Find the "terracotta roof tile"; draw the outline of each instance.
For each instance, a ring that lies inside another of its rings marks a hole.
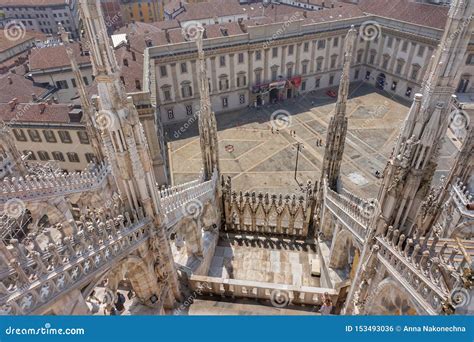
[[[38,97],[48,91],[46,88],[35,83],[31,80],[24,77],[24,76],[12,73],[0,75],[0,103],[7,103],[13,99],[13,98],[17,98],[19,102],[28,102],[33,100],[32,95],[33,93]]]
[[[6,34],[7,30],[1,30],[0,35],[0,52],[6,51],[7,50],[13,47],[21,44],[27,41],[32,40],[37,40],[35,39],[42,40],[46,38],[46,37],[47,36],[42,33],[33,31],[25,31],[23,35],[17,39],[12,40],[8,38]]]
[[[447,19],[449,8],[445,6],[417,3],[406,0],[361,0],[358,7],[365,12],[379,16],[390,18],[415,24],[440,29],[444,29]]]
[[[70,123],[69,114],[70,109],[68,104],[46,104],[43,113],[41,110],[41,104],[37,103],[18,103],[14,109],[12,109],[9,103],[0,104],[0,120],[2,120],[6,123],[11,122],[37,122],[60,123]]]
[[[0,5],[1,7],[6,6],[34,6],[36,7],[41,6],[60,5],[70,3],[70,0],[40,0],[42,1],[34,0],[0,0]]]
[[[70,67],[70,61],[67,55],[66,48],[63,44],[58,46],[32,49],[31,54],[29,59],[30,71],[39,70],[53,68]],[[79,65],[84,64],[90,64],[90,57],[84,54],[81,55],[80,44],[76,43],[70,45],[74,51],[77,61]]]

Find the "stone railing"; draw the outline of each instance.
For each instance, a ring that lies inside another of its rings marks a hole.
[[[306,187],[306,196],[286,195],[280,195],[265,193],[245,192],[241,192],[232,191],[232,187],[230,177],[223,185],[223,192],[225,219],[225,231],[246,234],[281,235],[295,237],[306,237],[308,233],[309,215],[311,202],[314,198],[314,189],[310,181]]]
[[[474,212],[467,209],[467,206],[473,202],[473,196],[470,192],[468,188],[464,185],[462,181],[458,180],[452,185],[452,192],[454,200],[458,207],[460,211],[464,216],[474,218]]]
[[[0,179],[1,179],[6,176],[10,173],[10,169],[12,165],[12,162],[8,155],[5,153],[1,153],[0,151]]]
[[[215,295],[225,297],[230,297],[276,301],[283,301],[287,305],[292,304],[299,305],[303,304],[308,305],[321,305],[323,296],[327,292],[335,304],[337,300],[338,291],[334,289],[280,284],[243,280],[193,275],[188,279],[192,290],[205,294]]]
[[[442,245],[438,247],[440,241],[438,237],[429,238],[425,237],[422,242],[419,238],[407,238],[397,230],[389,227],[384,233],[376,238],[379,250],[377,255],[389,273],[402,284],[424,310],[428,314],[441,314],[444,305],[451,303],[451,295],[452,291],[461,289],[463,284],[462,278],[463,274],[470,266],[464,256],[455,248],[456,242],[452,240],[445,240]]]
[[[24,201],[35,200],[43,200],[46,198],[97,189],[101,187],[109,174],[111,170],[108,164],[104,163],[83,172],[67,174],[66,173],[58,174],[53,174],[42,176],[29,176],[17,178],[6,178],[0,182],[0,203],[5,202],[13,197]]]
[[[143,216],[141,212],[137,214],[125,212],[124,216],[115,214],[107,215],[102,213],[95,219],[79,226],[72,222],[73,231],[71,235],[62,237],[57,241],[53,241],[51,234],[38,233],[29,235],[27,239],[20,242],[13,240],[7,245],[0,241],[0,264],[5,265],[0,270],[0,314],[17,315],[33,314],[42,308],[47,306],[64,294],[74,289],[81,288],[97,278],[112,267],[125,256],[131,253],[148,239],[151,220]]]
[[[192,206],[201,207],[208,201],[214,199],[218,183],[218,173],[214,172],[211,180],[202,183],[200,179],[164,190],[160,191],[160,204],[163,212],[166,218],[166,226],[171,229],[176,223],[186,215],[189,215],[186,210],[187,206]]]
[[[360,244],[364,242],[368,230],[367,229],[370,223],[371,216],[373,216],[372,208],[372,204],[365,201],[355,202],[350,199],[327,188],[325,188],[325,198],[324,202],[327,209],[341,222],[343,227],[349,230],[356,238]],[[377,210],[374,205],[373,210]]]

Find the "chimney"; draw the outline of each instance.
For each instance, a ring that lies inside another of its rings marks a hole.
[[[12,78],[10,77],[12,76],[8,76],[8,80],[9,84],[12,84],[13,82]]]
[[[13,100],[12,100],[8,102],[9,105],[11,110],[13,111],[14,110],[16,106],[16,102]]]
[[[30,94],[32,95],[32,98],[33,102],[36,102],[38,99],[36,94],[34,93]]]
[[[53,97],[53,103],[58,104],[59,104],[59,102],[57,98],[55,97]]]
[[[47,103],[49,105],[53,104],[52,103],[52,98],[48,98]]]
[[[46,104],[43,102],[42,101],[39,105],[40,113],[43,114],[46,108]]]

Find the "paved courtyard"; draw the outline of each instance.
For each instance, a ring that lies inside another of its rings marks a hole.
[[[289,100],[282,104],[267,106],[259,110],[253,109],[246,109],[236,112],[217,114],[221,172],[226,176],[231,176],[234,190],[279,193],[297,193],[301,191],[299,184],[304,184],[309,180],[320,180],[324,147],[318,146],[318,141],[322,140],[324,145],[329,121],[334,112],[336,100],[327,96],[323,90],[312,94]],[[365,84],[353,84],[347,110],[349,125],[342,169],[343,186],[361,196],[369,198],[377,196],[380,180],[375,177],[375,171],[383,172],[409,107],[410,103],[402,103],[376,91],[373,87]],[[196,178],[201,167],[201,159],[197,124],[196,122],[177,139],[173,135],[183,124],[175,124],[166,128],[173,184],[178,184]],[[449,139],[442,149],[439,169],[443,172],[450,169],[450,160],[457,150]],[[284,110],[290,113],[287,127],[272,132],[271,114],[278,110]],[[297,181],[294,176],[297,150],[296,143],[302,143],[298,166]],[[296,135],[290,133],[295,130]]]

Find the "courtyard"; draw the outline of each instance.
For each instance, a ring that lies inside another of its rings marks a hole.
[[[233,112],[216,114],[218,129],[219,149],[221,174],[232,177],[233,189],[237,191],[280,193],[300,193],[304,184],[308,181],[319,181],[320,177],[327,129],[330,120],[334,112],[336,99],[328,96],[325,89],[287,100],[283,103],[265,106],[259,109],[251,108]],[[364,83],[353,83],[351,87],[347,110],[349,125],[341,172],[343,187],[367,199],[376,197],[381,181],[376,175],[376,171],[383,172],[409,108],[411,102],[392,98]],[[165,127],[173,185],[196,179],[201,167],[201,160],[197,121],[196,121],[175,140],[175,132],[179,131],[183,123],[172,125]],[[457,149],[450,140],[446,139],[440,154],[438,174],[446,173]],[[275,121],[271,119],[274,112],[289,113],[288,122],[278,122],[275,126]],[[295,181],[295,168],[298,144],[300,147],[297,172]]]

